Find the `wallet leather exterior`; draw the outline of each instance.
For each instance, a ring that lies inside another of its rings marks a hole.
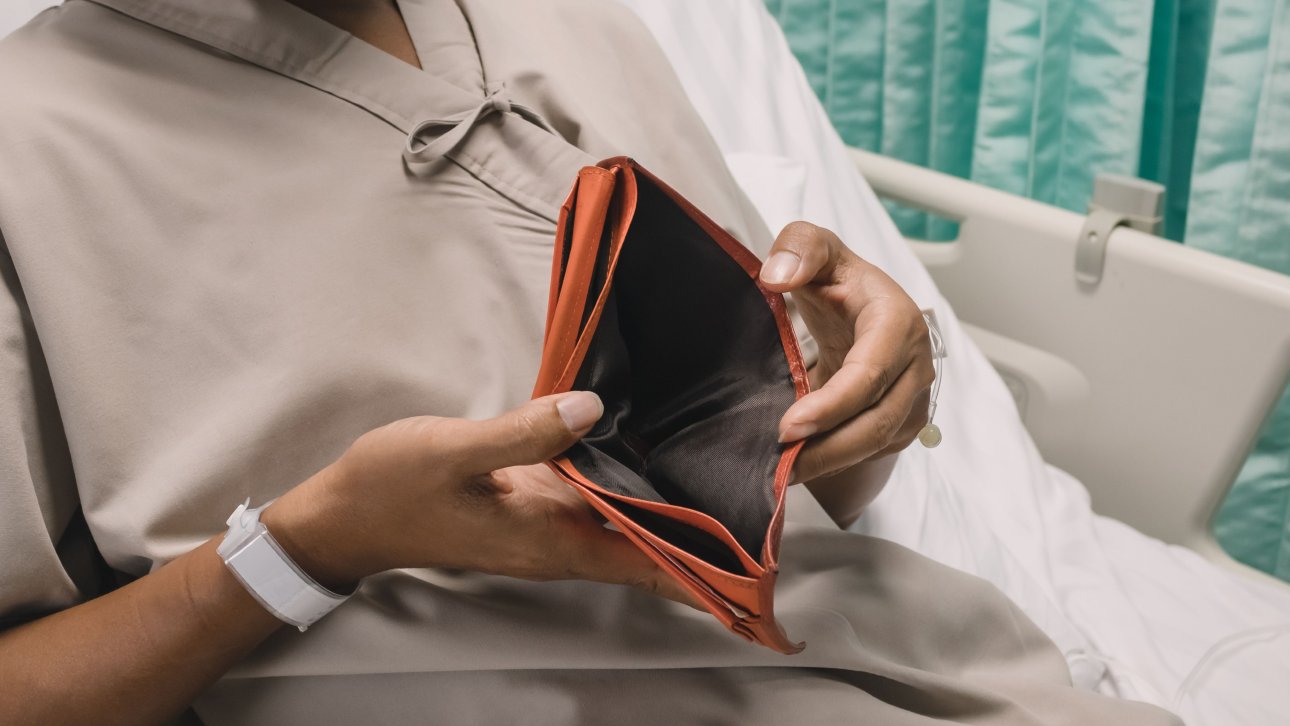
[[[561,211],[557,232],[543,353],[534,398],[570,390],[587,355],[592,336],[603,313],[616,268],[637,209],[638,178],[647,178],[701,228],[709,239],[738,264],[761,293],[776,322],[796,401],[809,391],[807,372],[782,295],[764,289],[759,282],[760,259],[676,192],[629,158],[617,156],[581,170]],[[692,594],[727,628],[746,639],[786,654],[798,653],[805,645],[791,641],[774,618],[774,592],[787,489],[801,442],[779,448],[773,483],[773,512],[762,550],[752,557],[719,521],[694,509],[631,497],[610,491],[581,473],[566,454],[553,459],[547,464],[594,508]],[[624,514],[616,502],[669,518],[706,532],[730,547],[737,557],[740,571],[726,571],[667,541]],[[608,254],[608,275],[602,289],[593,289],[593,271],[602,252]]]

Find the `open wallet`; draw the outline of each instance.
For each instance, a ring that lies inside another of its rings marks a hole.
[[[606,413],[581,441],[547,464],[613,525],[694,595],[726,627],[745,638],[785,654],[797,653],[805,646],[790,641],[774,617],[773,599],[787,488],[801,443],[780,445],[776,424],[792,403],[809,391],[807,373],[782,295],[761,288],[758,258],[671,188],[629,158],[618,157],[581,169],[559,217],[543,353],[534,398],[577,389],[597,392]]]

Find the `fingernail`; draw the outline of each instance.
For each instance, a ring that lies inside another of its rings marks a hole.
[[[595,393],[587,391],[570,392],[556,402],[557,411],[569,430],[573,432],[581,432],[590,428],[600,419],[604,411],[603,403]]]
[[[781,443],[797,441],[808,437],[816,433],[818,426],[814,423],[806,422],[791,425],[780,434],[779,441]]]
[[[773,254],[763,265],[760,275],[762,280],[769,284],[785,284],[791,281],[801,263],[800,256],[788,251],[781,251]]]

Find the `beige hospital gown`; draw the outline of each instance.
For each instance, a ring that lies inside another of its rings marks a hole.
[[[630,13],[605,0],[403,0],[401,6],[426,72],[418,71],[280,0],[71,0],[0,43],[0,228],[5,246],[0,311],[0,616],[9,624],[73,605],[119,580],[137,577],[222,531],[225,516],[245,497],[261,503],[307,478],[366,430],[407,415],[490,416],[526,400],[536,373],[556,211],[578,166],[605,156],[630,153],[763,254],[770,238],[735,185],[660,52]],[[1061,654],[995,589],[891,544],[837,531],[799,491],[792,501],[777,608],[790,635],[809,644],[802,655],[784,657],[732,637],[708,616],[623,588],[580,582],[536,584],[489,576],[420,571],[373,576],[351,601],[303,635],[286,627],[196,702],[205,723],[659,724],[1170,723],[1162,711],[1072,690]],[[433,144],[405,162],[408,132],[434,119],[414,148],[450,131],[460,144]]]

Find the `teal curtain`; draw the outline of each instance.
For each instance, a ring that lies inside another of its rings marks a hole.
[[[1164,234],[1171,239],[1290,273],[1290,0],[764,0],[780,24],[841,135],[848,143],[1072,210],[1086,210],[1095,175],[1109,171],[1162,182],[1168,189]],[[1220,541],[1236,558],[1290,580],[1290,394],[1288,390],[1220,513],[1217,530]],[[954,224],[910,209],[890,208],[905,234],[926,239],[952,239]]]
[[[1214,6],[1211,49],[1199,119],[1185,236],[1186,243],[1290,274],[1290,0],[1219,0]],[[1265,428],[1236,485],[1220,512],[1217,533],[1225,548],[1247,563],[1290,581],[1290,389]]]

